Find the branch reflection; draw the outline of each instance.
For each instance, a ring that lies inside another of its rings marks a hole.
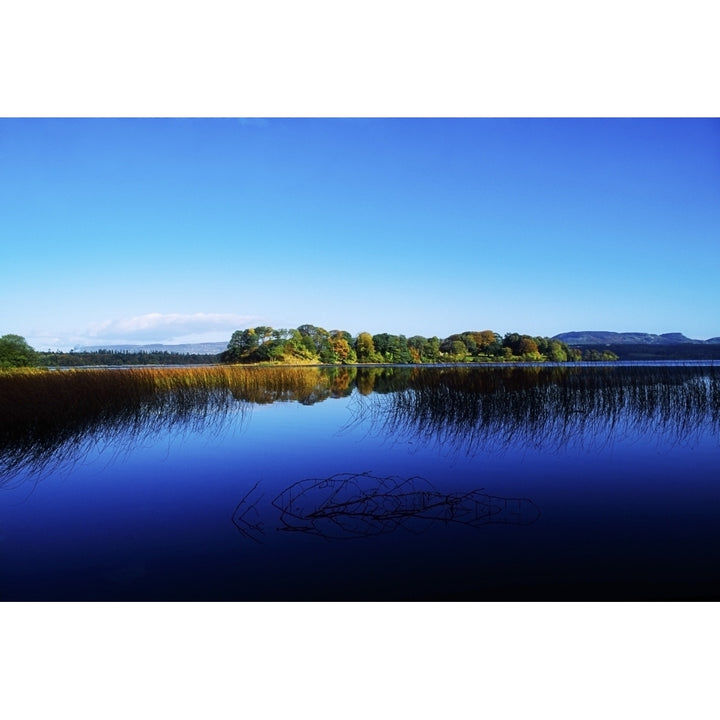
[[[365,537],[393,532],[400,528],[416,533],[423,532],[436,523],[454,523],[477,527],[492,523],[499,524],[529,525],[539,518],[540,512],[531,500],[524,498],[507,498],[489,495],[480,489],[459,493],[441,493],[426,479],[418,476],[407,478],[397,476],[377,477],[365,472],[356,474],[343,473],[321,479],[307,479],[296,482],[281,492],[271,503],[280,513],[281,531],[308,533],[328,539],[341,539]]]
[[[259,480],[240,501],[233,512],[232,521],[235,526],[242,535],[256,543],[262,543],[262,538],[264,534],[264,527],[257,507],[263,495],[258,493]]]

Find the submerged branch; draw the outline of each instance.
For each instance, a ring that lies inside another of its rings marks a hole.
[[[272,504],[279,512],[282,531],[301,532],[331,539],[340,539],[365,537],[393,532],[400,528],[413,532],[422,532],[435,523],[453,523],[476,527],[492,523],[501,524],[528,525],[536,521],[540,515],[539,508],[528,498],[508,498],[486,494],[482,488],[460,493],[444,493],[439,491],[427,480],[419,476],[404,478],[397,476],[378,477],[366,472],[357,474],[343,473],[326,478],[305,479],[292,484],[273,499]]]

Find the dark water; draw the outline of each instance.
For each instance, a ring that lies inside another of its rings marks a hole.
[[[718,599],[720,586],[720,368],[700,365],[676,367],[663,366],[562,368],[447,368],[350,370],[311,393],[268,395],[261,403],[239,396],[208,404],[199,395],[171,422],[161,413],[27,443],[16,437],[4,446],[0,474],[0,598],[4,600],[293,600],[588,599],[593,600]]]

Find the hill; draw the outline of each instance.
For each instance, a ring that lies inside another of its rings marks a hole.
[[[626,344],[641,345],[671,345],[694,344],[720,344],[720,338],[713,338],[706,340],[691,339],[678,332],[659,334],[653,334],[641,332],[582,331],[574,331],[558,334],[553,338],[570,345],[576,346],[599,345],[622,345]]]
[[[588,353],[609,351],[617,355],[620,360],[644,361],[655,360],[720,360],[720,338],[716,337],[705,340],[690,339],[681,333],[654,334],[637,332],[579,331],[558,334],[555,338],[569,346],[582,350],[584,355]]]
[[[212,355],[222,353],[227,347],[227,342],[208,342],[206,343],[192,343],[171,345],[161,344],[131,345],[132,344],[120,345],[82,346],[73,348],[73,352],[96,352],[100,350],[105,350],[115,352],[122,352],[133,353],[144,352],[151,353],[164,352],[180,354],[203,354]]]

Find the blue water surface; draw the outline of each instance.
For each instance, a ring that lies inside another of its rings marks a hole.
[[[681,429],[655,420],[646,425],[598,422],[561,440],[544,425],[513,436],[478,435],[478,428],[422,428],[393,414],[394,393],[362,395],[356,388],[349,396],[308,403],[242,404],[199,427],[153,427],[143,434],[128,432],[104,440],[91,437],[69,458],[6,477],[0,490],[0,599],[7,600],[245,600],[716,599],[720,593],[720,444],[715,424],[703,421]]]

